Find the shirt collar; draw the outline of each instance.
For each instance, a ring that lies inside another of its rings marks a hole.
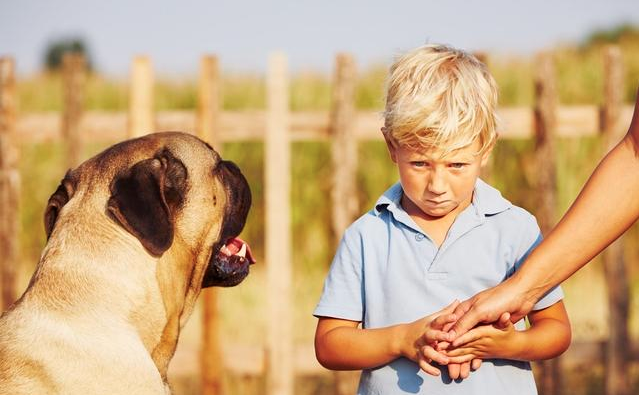
[[[479,216],[491,216],[502,212],[512,207],[512,203],[503,197],[499,191],[478,178],[475,185],[472,205]],[[397,215],[398,211],[403,213],[404,211],[400,204],[403,190],[399,181],[383,193],[383,194],[376,202],[374,208],[374,213],[379,216],[385,209]]]
[[[476,207],[478,214],[486,216],[491,216],[507,210],[513,206],[511,202],[504,198],[499,191],[482,180],[478,178],[476,182],[472,204]]]

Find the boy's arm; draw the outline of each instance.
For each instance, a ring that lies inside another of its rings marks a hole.
[[[448,362],[448,358],[439,352],[435,351],[434,346],[437,341],[446,341],[450,339],[448,333],[442,330],[445,324],[454,322],[456,318],[451,312],[455,309],[459,302],[455,302],[438,312],[408,324],[400,324],[383,328],[367,329],[358,328],[359,322],[320,316],[315,335],[315,346],[316,356],[321,365],[331,370],[356,370],[377,367],[388,363],[400,357],[406,357],[419,364],[424,371],[433,375],[437,375],[441,372],[427,362],[434,361],[444,365]]]
[[[458,338],[462,345],[446,353],[451,357],[451,362],[465,361],[475,358],[497,358],[530,361],[554,358],[564,352],[569,346],[571,339],[571,330],[569,320],[563,302],[560,301],[544,309],[531,312],[528,316],[531,327],[523,331],[517,331],[512,323],[506,320],[506,325],[501,328],[497,325],[483,325],[475,328]]]

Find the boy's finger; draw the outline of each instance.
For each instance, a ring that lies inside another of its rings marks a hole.
[[[436,348],[439,351],[445,350],[449,347],[450,343],[447,341],[441,341],[437,343]]]
[[[448,364],[449,358],[445,355],[436,351],[436,350],[429,346],[425,346],[421,348],[421,352],[423,357],[426,361],[434,361],[442,365]]]
[[[440,311],[440,314],[452,314],[457,308],[461,303],[460,301],[456,299],[450,304]]]
[[[465,354],[463,355],[449,358],[449,366],[452,364],[458,364],[458,365],[465,362],[469,362],[475,359],[476,357],[475,355],[471,354]]]
[[[449,351],[446,351],[446,355],[451,358],[454,358],[462,356],[472,355],[472,349],[468,348],[460,347],[461,348],[456,348]],[[458,362],[460,361],[455,361]]]
[[[423,334],[423,339],[425,344],[430,344],[436,341],[437,342],[448,342],[450,339],[450,335],[446,332],[439,330],[432,329],[428,329],[424,335]]]
[[[482,359],[478,358],[471,360],[471,367],[473,371],[475,371],[479,369],[482,363]]]
[[[463,362],[460,367],[460,378],[465,379],[469,377],[470,373],[470,362]]]
[[[447,365],[450,378],[454,380],[460,377],[460,369],[461,368],[460,364],[456,363],[450,363]]]
[[[418,362],[419,367],[425,372],[430,375],[435,376],[439,376],[441,371],[437,368],[429,364],[426,360],[420,359]]]
[[[453,314],[442,314],[438,316],[432,321],[431,326],[438,328],[444,328],[445,331],[445,325],[451,326],[456,320],[456,316]]]

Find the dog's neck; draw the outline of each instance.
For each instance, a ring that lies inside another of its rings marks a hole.
[[[206,267],[205,262],[195,262],[196,257],[189,253],[182,240],[175,239],[172,246],[181,245],[177,248],[173,248],[162,256],[157,265],[157,276],[166,316],[166,320],[161,335],[160,340],[152,351],[152,357],[162,376],[166,380],[168,365],[175,352],[180,331],[193,311],[197,297],[201,291],[203,273],[196,269]],[[189,273],[190,277],[175,276],[175,273]],[[207,255],[201,255],[200,259],[208,259]]]
[[[37,299],[36,307],[56,315],[56,311],[64,311],[69,320],[98,323],[112,331],[135,331],[157,367],[165,381],[169,362],[173,356],[177,343],[182,315],[187,297],[194,300],[199,290],[192,290],[178,279],[171,267],[175,265],[172,256],[152,257],[138,244],[115,249],[107,243],[92,242],[90,248],[75,246],[72,238],[50,239],[28,287],[20,302],[28,304]],[[71,256],[63,251],[80,251]],[[128,239],[131,244],[139,243],[134,239]],[[59,291],[63,285],[66,291]],[[127,251],[120,255],[117,251]],[[112,288],[117,283],[117,289]]]

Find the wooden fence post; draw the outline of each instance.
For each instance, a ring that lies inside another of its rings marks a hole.
[[[607,248],[602,254],[608,296],[609,316],[609,336],[606,346],[605,395],[627,395],[631,393],[629,376],[629,356],[628,352],[630,341],[628,333],[629,305],[629,287],[624,254],[624,239],[623,235]],[[616,46],[605,47],[604,56],[604,100],[601,112],[601,130],[603,147],[606,153],[619,141],[618,128],[620,111],[623,99],[624,83],[622,62],[620,49]]]
[[[358,209],[358,204],[356,184],[357,158],[357,141],[354,134],[355,115],[355,93],[356,73],[355,62],[349,54],[338,54],[336,58],[332,105],[330,113],[329,130],[332,140],[333,186],[331,195],[332,199],[332,228],[336,244],[346,228],[356,216]]]
[[[481,169],[481,178],[486,181],[490,183],[493,176],[494,170],[494,154],[489,157],[487,164]],[[481,51],[473,52],[473,56],[482,63],[488,68],[488,56],[486,52]]]
[[[155,125],[153,110],[153,92],[154,78],[153,71],[150,59],[145,56],[136,56],[133,61],[131,72],[130,90],[129,99],[128,129],[127,134],[129,138],[139,137],[154,131]]]
[[[267,395],[292,395],[294,382],[291,295],[292,270],[291,265],[290,206],[290,146],[289,123],[289,102],[287,60],[283,53],[274,53],[269,58],[267,81],[267,120],[265,142],[265,201],[266,209],[265,244],[268,307],[266,372],[267,376]]]
[[[16,276],[19,260],[18,242],[19,238],[19,212],[20,178],[18,167],[18,152],[13,142],[16,120],[16,89],[14,59],[7,57],[0,57],[0,252],[0,303],[0,312],[7,310],[16,299]]]
[[[222,350],[220,346],[219,335],[220,322],[218,300],[218,291],[214,286],[203,290],[202,295],[203,303],[201,361],[201,395],[220,395],[224,393],[223,381],[224,367]],[[218,153],[222,154],[222,146],[219,137],[218,121],[219,113],[219,78],[217,57],[211,55],[202,57],[200,67],[199,89],[196,124],[197,124],[197,136],[211,144]]]
[[[547,235],[555,224],[556,210],[556,173],[555,140],[557,121],[557,101],[555,70],[552,53],[542,53],[537,56],[536,63],[536,72],[534,84],[535,90],[534,118],[535,122],[535,157],[537,173],[536,183],[537,197],[537,205],[535,214],[539,222],[542,234]],[[550,360],[541,362],[539,366],[542,371],[541,380],[539,387],[541,395],[556,395],[560,393],[561,383],[560,358],[555,358]]]
[[[211,55],[201,57],[200,68],[200,75],[198,91],[199,93],[199,99],[197,109],[197,136],[203,140],[209,142],[218,152],[221,148],[219,133],[217,133],[220,111],[220,75],[218,57]]]
[[[358,209],[358,199],[356,186],[357,156],[357,141],[354,133],[355,113],[356,64],[350,54],[337,54],[335,61],[335,72],[333,80],[333,91],[329,125],[329,130],[332,140],[332,147],[333,183],[331,192],[332,204],[332,226],[334,245],[337,246],[344,231],[357,215]],[[355,394],[360,371],[336,371],[334,374],[336,395]]]
[[[80,125],[84,109],[85,93],[86,65],[86,60],[82,54],[69,52],[63,55],[64,106],[62,120],[62,133],[66,150],[66,168],[72,168],[76,166],[81,162],[83,145],[82,136],[80,130]]]

